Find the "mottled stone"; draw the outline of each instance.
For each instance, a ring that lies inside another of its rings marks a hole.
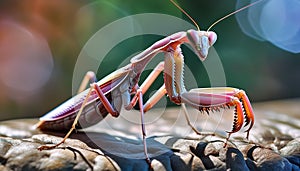
[[[71,150],[59,148],[51,150],[39,151],[36,148],[43,144],[35,142],[34,143],[34,139],[27,139],[26,141],[22,141],[18,143],[14,143],[14,145],[9,148],[4,156],[2,156],[7,162],[1,162],[2,165],[5,165],[6,168],[16,170],[78,170],[85,170],[89,169],[88,164],[81,158],[79,154],[76,154],[76,160],[74,159],[75,155]],[[101,166],[101,170],[113,170],[113,167],[106,157],[97,153],[92,151],[88,151],[88,148],[83,149],[76,147],[82,154],[90,163],[95,163],[94,168]],[[70,138],[68,144],[71,146],[78,142],[78,140],[71,140]],[[56,141],[61,138],[50,136],[53,141]],[[43,138],[44,134],[39,134],[34,136],[39,138],[39,135]],[[0,139],[5,142],[6,138],[1,138]],[[96,161],[96,158],[98,161],[101,157],[101,163]],[[102,161],[106,161],[105,165]]]
[[[255,161],[259,170],[279,170],[277,171],[284,170],[291,170],[292,168],[291,162],[290,164],[288,161],[288,160],[273,151],[269,149],[264,148],[257,146],[253,146],[252,155],[253,160]]]
[[[218,124],[217,136],[201,136],[193,133],[186,124],[174,124],[175,121],[184,121],[184,118],[173,118],[178,109],[168,109],[165,114],[161,116],[158,123],[153,123],[145,126],[150,135],[147,139],[148,148],[148,152],[152,160],[151,166],[155,171],[173,170],[177,171],[188,170],[273,170],[300,170],[300,129],[298,123],[300,123],[300,116],[293,113],[290,116],[287,110],[285,114],[275,112],[277,108],[272,108],[270,102],[266,105],[261,104],[255,106],[256,116],[256,121],[254,126],[250,133],[250,139],[246,140],[243,132],[232,134],[230,141],[224,149],[225,132],[226,129],[224,125],[228,123],[231,127],[232,118],[228,117]],[[64,144],[55,149],[40,151],[36,149],[40,146],[47,144],[51,145],[60,142],[65,133],[61,132],[41,132],[32,126],[38,121],[34,119],[19,120],[15,120],[0,122],[0,170],[8,171],[13,170],[41,170],[45,171],[60,170],[104,170],[149,170],[149,166],[146,162],[141,139],[137,138],[140,134],[140,124],[134,126],[121,120],[116,119],[112,119],[108,117],[105,122],[95,127],[90,128],[83,131],[78,130],[71,135]],[[289,109],[289,103],[283,103],[282,108]],[[168,124],[175,132],[171,132],[166,131]],[[207,121],[207,125],[215,126],[216,124],[211,121]],[[230,112],[223,115],[225,117],[231,114]],[[199,128],[201,126],[195,123],[195,126]],[[130,131],[137,132],[131,135]],[[212,115],[218,115],[217,111]],[[216,129],[211,126],[210,130]],[[188,132],[183,135],[182,132]]]
[[[300,154],[300,136],[299,138],[291,141],[286,144],[286,146],[281,149],[280,150],[281,155],[287,156],[293,154]]]
[[[227,147],[221,150],[220,151],[220,159],[223,161],[225,161],[226,167],[228,169],[239,171],[240,170],[247,171],[249,170],[246,163],[242,153],[239,149],[231,147]]]

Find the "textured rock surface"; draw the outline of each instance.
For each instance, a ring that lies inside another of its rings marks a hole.
[[[257,170],[300,170],[300,100],[291,100],[289,101],[278,101],[254,105],[256,117],[255,125],[250,134],[250,141],[246,140],[243,132],[232,135],[227,147],[223,148],[226,129],[230,131],[232,120],[232,111],[213,113],[208,117],[198,113],[191,109],[190,112],[191,118],[198,129],[203,128],[215,132],[217,136],[199,136],[192,132],[185,122],[180,109],[172,108],[165,111],[157,110],[147,114],[146,121],[147,136],[148,150],[152,160],[152,166],[154,170]],[[51,150],[40,151],[36,150],[40,145],[57,143],[61,140],[65,133],[42,132],[32,129],[37,120],[33,119],[15,120],[0,122],[0,170],[91,170],[89,164],[96,170],[148,170],[148,165],[144,159],[143,146],[139,138],[140,130],[138,112],[123,113],[120,118],[116,119],[109,117],[99,124],[83,131],[77,131],[59,148]]]

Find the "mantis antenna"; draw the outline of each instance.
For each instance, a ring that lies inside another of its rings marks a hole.
[[[200,29],[198,25],[194,19],[183,9],[173,0],[170,0],[175,6],[189,18],[194,24],[197,28],[198,31],[200,31]]]
[[[235,11],[230,13],[214,22],[207,30],[207,32],[214,26],[218,23],[227,18],[239,12],[252,6],[257,4],[258,3],[259,3],[264,0],[259,0],[251,4],[245,6]]]
[[[241,11],[259,3],[264,0],[259,0],[251,4],[245,6],[235,11],[230,13],[214,22],[207,30],[207,32],[214,26],[223,20]],[[183,9],[173,0],[170,0],[170,2],[171,2],[182,12],[192,21],[197,28],[198,31],[200,31],[200,27],[199,26],[193,18]]]

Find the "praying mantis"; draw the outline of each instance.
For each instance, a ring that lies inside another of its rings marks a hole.
[[[90,71],[86,74],[79,89],[79,93],[42,117],[36,125],[36,127],[42,130],[53,130],[57,131],[64,130],[69,130],[61,142],[53,145],[44,145],[37,148],[40,150],[46,150],[53,149],[64,143],[65,141],[75,129],[89,127],[99,122],[109,114],[114,117],[118,117],[122,108],[130,111],[135,105],[139,105],[142,135],[146,161],[151,165],[151,161],[147,151],[146,132],[144,121],[144,114],[154,106],[163,96],[167,95],[172,102],[183,107],[184,113],[189,126],[198,134],[201,134],[191,123],[187,115],[186,104],[200,111],[204,111],[208,113],[228,106],[234,108],[234,117],[232,130],[227,132],[228,134],[224,145],[225,147],[231,134],[237,132],[243,127],[248,126],[246,138],[249,138],[249,133],[254,123],[254,113],[250,102],[245,92],[239,89],[230,87],[197,88],[186,91],[184,84],[184,57],[181,50],[181,44],[189,44],[202,62],[206,60],[210,47],[213,46],[217,39],[217,34],[209,29],[220,21],[234,14],[259,2],[259,1],[246,6],[222,18],[209,27],[207,31],[201,31],[195,21],[180,7],[172,0],[169,0],[192,20],[198,29],[179,32],[173,34],[158,41],[148,48],[131,59],[129,64],[113,72],[96,83],[96,74]],[[139,85],[140,76],[146,66],[158,53],[164,53],[164,61],[160,62],[141,85]],[[161,72],[164,76],[164,83],[144,104],[143,96],[150,86],[156,79]],[[90,81],[90,88],[84,89]]]

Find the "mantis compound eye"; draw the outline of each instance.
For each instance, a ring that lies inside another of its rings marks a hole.
[[[187,32],[187,36],[190,44],[194,50],[194,51],[198,56],[201,61],[204,61],[206,58],[208,54],[208,51],[210,47],[210,41],[206,31],[200,31],[192,30],[188,30]]]
[[[217,38],[217,34],[215,32],[209,31],[208,33],[209,45],[211,46],[216,42]]]

